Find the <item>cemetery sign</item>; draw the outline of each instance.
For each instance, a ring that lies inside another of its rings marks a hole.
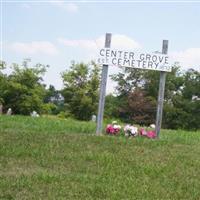
[[[171,66],[170,66],[168,61],[169,59],[168,55],[163,54],[147,53],[143,53],[135,51],[136,52],[130,51],[116,50],[108,48],[103,48],[99,50],[99,53],[97,62],[102,65],[106,65],[124,67],[129,67],[134,68],[145,69],[161,71],[165,71],[170,72],[171,70]]]

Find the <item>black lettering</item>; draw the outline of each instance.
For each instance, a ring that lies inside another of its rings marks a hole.
[[[128,59],[127,56],[128,52],[124,52],[124,59]]]
[[[131,62],[131,66],[134,67],[135,67],[135,60],[132,60]]]
[[[118,51],[119,55],[120,59],[121,57],[122,51]]]
[[[117,61],[116,63],[117,59],[115,58],[112,59],[112,64],[115,65],[117,65]]]
[[[159,58],[159,62],[161,63],[163,61],[163,56],[161,57],[160,55]]]
[[[168,64],[168,57],[165,57],[165,61],[164,64]]]
[[[134,61],[134,54],[135,53],[131,52],[129,54],[129,59],[133,59]]]
[[[145,59],[142,63],[142,67],[145,68],[146,68],[145,66],[146,62]]]
[[[160,63],[154,63],[156,67],[155,69],[157,69],[159,64]]]
[[[123,65],[123,66],[130,66],[130,60],[124,60]],[[127,64],[128,65],[126,65],[126,64]]]
[[[103,56],[105,55],[101,52],[103,52],[105,51],[105,49],[101,49],[100,51],[100,55]]]
[[[140,63],[143,62],[141,60],[137,60],[138,64],[138,67],[140,67]]]
[[[144,54],[140,54],[140,60],[144,60]]]
[[[116,57],[117,55],[117,51],[113,51],[112,49],[111,53],[111,57]]]
[[[152,56],[152,61],[155,62],[157,61],[157,56],[155,55]]]
[[[150,61],[148,63],[148,68],[151,67],[152,68],[153,67],[153,63],[154,62]]]
[[[146,60],[149,60],[150,62],[151,55],[150,54],[146,54]]]
[[[118,66],[122,66],[122,65],[121,62],[122,64],[122,59],[120,57],[118,60]]]
[[[107,49],[106,52],[106,57],[109,57],[110,51],[110,49]]]

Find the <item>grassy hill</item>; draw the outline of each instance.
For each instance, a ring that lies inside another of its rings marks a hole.
[[[95,124],[91,122],[80,122],[70,119],[65,120],[53,118],[36,118],[17,116],[0,116],[0,199],[106,199],[200,199],[200,132],[193,132],[162,130],[160,140],[152,140],[145,138],[136,138],[128,139],[124,137],[102,136],[95,136]]]

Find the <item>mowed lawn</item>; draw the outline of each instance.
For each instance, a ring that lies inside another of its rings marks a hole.
[[[134,138],[130,139],[120,136],[116,137],[110,136],[95,136],[95,124],[91,122],[79,122],[71,119],[67,120],[52,118],[36,118],[17,116],[0,116],[0,199],[17,199],[21,200],[26,199],[91,199],[200,199],[200,132],[172,131],[162,130],[160,139],[153,140],[145,138]]]

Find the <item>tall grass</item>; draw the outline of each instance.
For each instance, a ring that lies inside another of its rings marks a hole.
[[[21,116],[0,116],[0,130],[7,131],[13,131],[11,130],[33,133],[37,134],[42,132],[43,133],[51,134],[62,133],[95,133],[95,129],[96,125],[94,122],[89,122],[79,121],[72,119],[62,119],[54,117],[41,117],[37,118]]]
[[[16,116],[0,116],[0,199],[110,199],[200,199],[200,161],[199,157],[200,153],[200,132],[191,132],[166,130],[162,130],[160,139],[152,140],[140,137],[136,138],[128,139],[124,137],[102,136],[101,137],[95,136],[95,125],[91,122],[81,122],[70,119],[65,120],[44,118],[36,118]]]

